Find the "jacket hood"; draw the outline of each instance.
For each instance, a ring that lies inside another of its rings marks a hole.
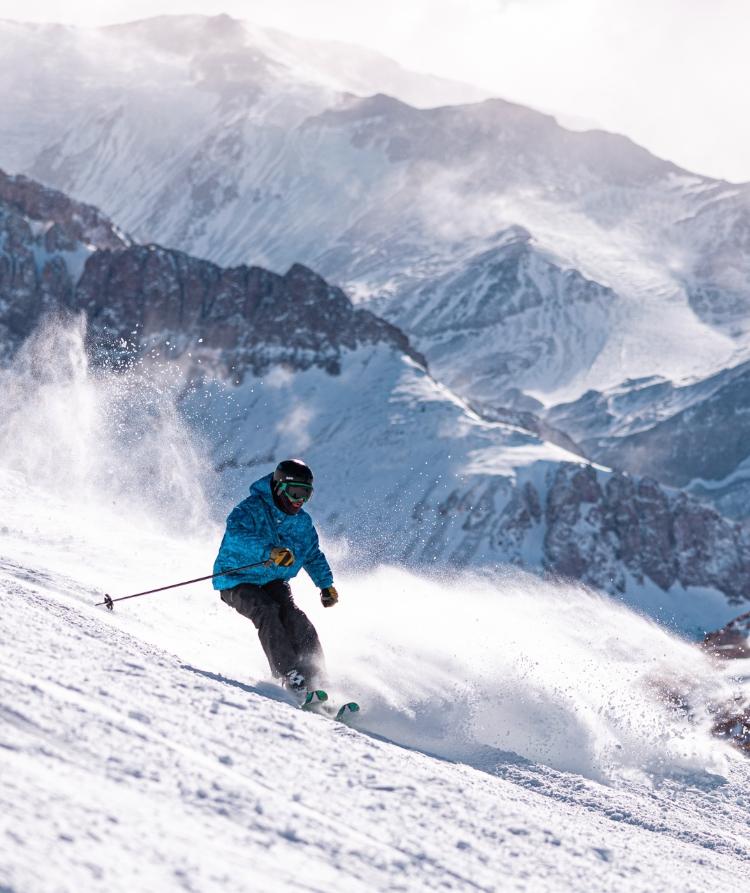
[[[275,507],[272,494],[271,485],[273,474],[270,473],[265,476],[257,480],[250,486],[249,491],[250,495],[261,497],[265,501]]]

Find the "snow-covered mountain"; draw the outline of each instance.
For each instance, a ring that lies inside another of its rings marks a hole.
[[[0,105],[5,123],[0,162],[96,203],[144,242],[155,241],[224,264],[255,263],[281,271],[299,262],[315,270],[405,330],[438,379],[476,406],[525,410],[576,400],[588,390],[605,391],[657,375],[679,388],[746,361],[750,353],[748,269],[750,189],[691,174],[649,154],[625,138],[596,131],[571,133],[546,115],[496,99],[448,107],[444,102],[465,97],[440,84],[443,106],[418,109],[402,100],[428,99],[424,77],[402,72],[389,81],[387,62],[346,48],[310,43],[221,17],[165,17],[111,28],[90,30],[2,23]],[[700,430],[711,480],[721,480],[710,427]],[[656,465],[642,470],[670,483],[681,472]],[[661,428],[652,434],[656,454],[670,451]],[[370,89],[382,92],[367,99],[351,95]],[[718,504],[737,512],[738,499]],[[43,60],[29,72],[27,59]]]
[[[370,565],[385,560],[441,567],[473,567],[486,573],[510,564],[572,577],[624,596],[691,631],[699,630],[702,599],[743,600],[750,589],[750,538],[745,525],[728,520],[679,491],[668,491],[653,482],[583,465],[572,441],[528,412],[481,412],[434,379],[402,331],[364,309],[355,307],[343,292],[299,264],[282,276],[257,267],[224,268],[173,250],[127,243],[107,221],[94,214],[95,229],[115,242],[90,253],[73,287],[70,274],[46,281],[46,306],[85,315],[88,348],[99,364],[125,366],[137,359],[147,363],[143,376],[124,389],[149,391],[152,380],[171,380],[182,411],[204,435],[214,466],[223,472],[216,503],[228,509],[255,476],[268,471],[284,455],[305,454],[322,481],[316,503],[329,535],[341,538],[357,563]],[[22,384],[5,389],[10,430],[21,442],[40,435],[35,427],[14,419],[31,404],[40,362],[78,370],[86,365],[83,336],[53,325],[28,339],[18,354]],[[50,231],[45,215],[74,205],[47,192],[43,209],[18,199],[18,185],[35,193],[41,186],[6,179],[16,199],[4,212],[21,239],[20,260],[32,265],[34,231]],[[26,306],[29,317],[17,331],[28,331],[40,320],[41,305],[24,285],[3,295],[11,322]],[[48,261],[42,256],[34,270],[37,283],[45,280]],[[6,268],[21,267],[7,241]],[[112,419],[123,425],[122,411],[112,408]],[[84,228],[79,240],[92,247]]]
[[[403,312],[412,288],[440,303],[445,278],[470,301],[491,299],[498,309],[529,280],[510,269],[503,280],[492,285],[493,255],[520,225],[531,234],[529,249],[613,291],[619,297],[597,326],[602,344],[584,370],[572,369],[563,377],[542,351],[505,371],[504,356],[496,358],[496,392],[515,386],[549,399],[566,391],[576,397],[592,381],[599,387],[666,370],[672,377],[714,369],[746,343],[745,238],[749,190],[693,175],[655,158],[626,139],[601,132],[572,133],[559,126],[553,118],[500,100],[422,110],[383,95],[358,100],[321,74],[302,49],[291,54],[253,28],[227,18],[169,17],[94,32],[6,24],[5,40],[16,48],[6,56],[1,102],[8,122],[0,162],[97,204],[143,241],[155,241],[225,264],[256,262],[279,270],[301,261],[361,296],[389,298],[388,313]],[[18,56],[53,46],[33,81],[35,101],[30,107],[20,82],[27,76]],[[520,349],[551,337],[549,318],[526,319]],[[444,318],[442,348],[461,322]],[[449,383],[451,367],[442,350],[439,375]],[[685,359],[684,342],[693,335],[701,346]],[[553,298],[554,279],[537,287],[544,298]],[[550,313],[559,333],[568,327],[554,307]],[[421,339],[436,337],[416,324],[411,334]],[[508,331],[493,325],[497,341],[508,341]],[[653,319],[662,319],[657,337]]]

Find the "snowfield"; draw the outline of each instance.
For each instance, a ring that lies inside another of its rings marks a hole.
[[[484,623],[481,592],[449,600],[449,589],[390,570],[360,581],[344,578],[338,616],[327,624],[309,586],[299,586],[328,646],[330,668],[363,703],[361,731],[297,711],[264,676],[253,629],[201,586],[118,605],[113,614],[92,606],[101,594],[90,582],[99,569],[76,578],[49,566],[86,566],[82,549],[97,544],[43,533],[48,511],[34,498],[37,525],[5,530],[0,561],[0,607],[4,633],[0,666],[2,775],[0,786],[0,885],[7,891],[158,890],[708,890],[750,878],[748,765],[696,726],[678,719],[634,683],[651,673],[685,670],[698,692],[726,685],[698,654],[634,614],[575,590],[515,581],[509,619],[535,596],[559,605],[549,640],[528,649],[523,635]],[[156,570],[199,567],[195,551],[132,532],[115,528],[120,561],[112,579],[127,580],[127,551]],[[479,658],[460,634],[452,640],[440,615],[448,609],[476,621]],[[430,595],[438,601],[437,625],[446,633],[442,649],[434,651],[438,634],[410,626],[412,610],[424,611]],[[622,632],[605,650],[596,645],[606,631],[580,621],[585,602]],[[423,642],[416,652],[387,653],[390,628],[396,650],[405,638]],[[643,666],[644,641],[661,645]],[[596,708],[597,698],[609,691],[612,709]],[[558,682],[539,661],[560,664]],[[483,647],[489,633],[497,637],[498,653]],[[503,611],[486,604],[493,625]],[[545,752],[529,761],[522,750]],[[577,763],[578,772],[553,767]],[[453,675],[458,666],[475,677]],[[580,649],[591,643],[588,663]]]
[[[105,591],[117,596],[209,573],[222,530],[211,514],[200,452],[174,415],[144,428],[134,393],[128,430],[140,433],[126,451],[101,429],[91,389],[58,387],[39,366],[40,389],[25,414],[9,413],[0,422],[0,630],[0,890],[15,893],[102,891],[617,890],[714,890],[750,880],[750,767],[739,754],[710,736],[707,709],[740,684],[688,642],[621,604],[574,585],[541,581],[515,572],[482,579],[467,574],[438,578],[417,562],[411,570],[383,567],[353,574],[341,542],[326,540],[342,603],[324,611],[309,580],[299,578],[294,592],[317,626],[326,650],[334,699],[357,698],[364,708],[353,728],[299,712],[271,682],[251,624],[221,603],[207,582],[117,604],[112,614],[97,606]],[[12,393],[11,372],[2,380],[6,403]]]

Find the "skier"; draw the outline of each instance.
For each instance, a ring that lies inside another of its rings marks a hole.
[[[294,602],[288,581],[304,568],[321,592],[321,602],[325,608],[335,605],[338,599],[330,567],[319,545],[318,537],[311,518],[301,507],[313,494],[313,475],[308,466],[300,459],[288,459],[279,463],[275,471],[252,484],[249,497],[236,506],[228,517],[226,529],[214,567],[215,573],[256,562],[266,562],[258,567],[216,577],[212,586],[221,591],[222,600],[254,623],[273,675],[281,680],[283,686],[300,693],[317,688],[325,673],[324,658],[316,630],[305,614]]]

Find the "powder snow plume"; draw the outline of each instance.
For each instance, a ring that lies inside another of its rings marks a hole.
[[[168,365],[146,367],[135,365],[123,372],[91,367],[85,349],[85,322],[82,317],[75,321],[50,318],[23,344],[11,367],[0,372],[4,411],[0,427],[0,453],[5,470],[19,474],[27,485],[43,487],[49,498],[71,499],[82,506],[102,508],[115,506],[120,517],[129,515],[133,524],[144,520],[191,531],[202,525],[209,512],[204,494],[208,475],[199,444],[179,418],[175,402],[179,391],[179,379]]]
[[[361,729],[405,746],[489,770],[509,754],[602,781],[633,774],[653,777],[693,771],[720,771],[730,753],[709,735],[708,705],[727,699],[727,682],[698,649],[621,604],[577,585],[547,582],[517,571],[491,578],[468,574],[436,579],[412,569],[385,567],[359,576],[347,575],[345,557],[330,553],[342,602],[334,609],[324,611],[313,586],[303,573],[294,583],[296,599],[317,626],[327,654],[333,693],[362,701]],[[25,345],[12,367],[0,373],[6,409],[0,421],[0,490],[5,508],[3,540],[6,567],[33,567],[37,579],[92,605],[103,590],[120,595],[209,573],[223,529],[211,520],[209,452],[179,416],[179,379],[145,367],[124,372],[91,369],[86,360],[84,326],[50,323]],[[174,653],[197,671],[244,683],[270,678],[253,626],[219,601],[208,582],[119,605],[115,617],[123,628]]]

